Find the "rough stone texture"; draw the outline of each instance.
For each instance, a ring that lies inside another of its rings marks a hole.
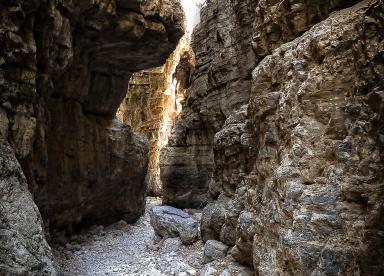
[[[257,275],[380,275],[384,273],[382,261],[383,255],[383,122],[383,15],[384,3],[380,1],[234,1],[208,1],[202,15],[202,21],[195,32],[193,46],[196,52],[196,68],[181,119],[175,127],[168,146],[163,151],[162,179],[169,203],[177,206],[196,205],[198,199],[209,193],[214,201],[205,208],[202,219],[202,236],[204,240],[218,239],[229,245],[235,245],[230,254],[240,262],[253,266]]]
[[[153,207],[150,212],[150,221],[152,226],[157,234],[162,237],[180,237],[181,241],[185,244],[191,244],[197,241],[199,237],[199,225],[198,221],[194,220],[189,214],[179,209],[173,207],[167,206],[160,206],[156,207]]]
[[[234,11],[230,5],[229,1],[214,1],[202,10],[201,22],[194,31],[192,44],[196,57],[196,67],[192,74],[192,83],[179,121],[174,128],[168,144],[161,154],[161,179],[163,183],[163,199],[165,203],[177,206],[181,208],[192,207],[203,207],[209,200],[207,193],[207,188],[213,168],[213,157],[212,146],[214,134],[220,129],[227,114],[241,103],[247,101],[249,92],[245,89],[250,83],[244,72],[251,71],[255,64],[248,64],[247,60],[255,60],[250,46],[243,49],[239,42],[244,41],[244,45],[250,39],[248,32],[238,32],[235,28],[236,16]],[[236,98],[226,93],[231,86],[235,90]]]
[[[167,60],[164,66],[148,70],[144,70],[133,74],[129,82],[128,91],[125,98],[118,109],[117,116],[124,124],[131,126],[133,131],[148,138],[150,144],[149,153],[149,160],[147,177],[148,193],[154,195],[160,196],[162,192],[162,187],[160,179],[159,157],[160,151],[167,143],[172,128],[182,109],[182,103],[186,97],[186,92],[189,85],[190,72],[194,62],[194,57],[192,49],[190,47],[190,39],[186,34],[179,42],[177,47]]]
[[[16,183],[9,173],[1,171],[1,184],[11,189],[1,189],[1,196],[10,201],[0,218],[5,230],[15,233],[13,242],[19,246],[25,245],[26,250],[8,249],[13,246],[9,242],[0,244],[1,259],[6,253],[3,266],[6,272],[27,270],[37,264],[36,274],[46,269],[50,275],[49,249],[45,243],[39,213],[26,189],[22,174],[16,167],[19,162],[47,228],[70,233],[76,228],[96,223],[108,223],[122,218],[132,223],[143,213],[145,189],[144,180],[147,167],[147,142],[133,133],[129,128],[113,120],[117,109],[125,95],[129,78],[133,72],[162,65],[175,48],[184,31],[184,16],[177,0],[155,1],[92,0],[72,1],[65,0],[53,1],[28,0],[24,1],[0,1],[0,92],[2,147],[5,147],[4,162],[14,162],[12,172],[20,178]],[[19,217],[21,223],[9,224],[8,219],[15,221]],[[15,253],[14,260],[6,254],[10,250]],[[24,204],[17,205],[21,197],[26,199]],[[13,214],[6,214],[12,210],[18,210]],[[30,261],[30,256],[35,256],[36,260]],[[10,144],[3,146],[3,140]]]
[[[55,269],[53,265],[50,248],[45,239],[42,224],[42,220],[39,212],[28,189],[26,179],[10,145],[5,140],[1,132],[0,141],[0,193],[1,197],[0,208],[0,275],[30,275],[55,275]],[[0,122],[4,120],[2,108],[0,109]]]
[[[204,263],[208,263],[215,260],[226,257],[227,252],[229,247],[225,244],[219,241],[215,240],[209,240],[205,243],[204,250]]]
[[[253,72],[252,95],[249,108],[250,122],[258,136],[257,142],[258,154],[254,163],[254,172],[258,177],[249,183],[245,196],[251,197],[254,203],[240,214],[238,227],[242,229],[240,219],[246,214],[255,222],[243,229],[252,229],[255,234],[253,244],[253,263],[262,275],[278,274],[288,270],[292,275],[312,273],[327,275],[344,274],[380,275],[384,272],[383,259],[383,173],[383,120],[383,48],[384,6],[382,1],[365,1],[353,8],[336,13],[327,20],[311,29],[300,38],[279,48],[259,64]]]
[[[174,128],[168,144],[162,151],[160,160],[161,174],[164,202],[181,208],[196,207],[202,207],[210,201],[207,192],[215,164],[213,150],[214,136],[221,129],[229,115],[243,105],[248,103],[251,88],[251,73],[259,60],[283,43],[291,40],[321,20],[327,17],[331,11],[352,4],[357,1],[340,0],[332,1],[328,0],[320,1],[297,1],[209,0],[201,13],[201,22],[194,31],[192,39],[192,44],[196,57],[196,67],[192,75],[191,86],[179,121]]]

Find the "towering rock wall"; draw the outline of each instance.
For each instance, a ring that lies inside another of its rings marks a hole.
[[[213,149],[214,136],[221,128],[232,111],[248,103],[251,88],[251,73],[257,63],[278,46],[295,38],[315,24],[328,16],[330,12],[351,5],[356,2],[343,0],[333,1],[281,1],[238,1],[234,0],[216,1],[212,0],[208,2],[201,12],[201,23],[195,28],[192,39],[192,45],[196,55],[196,69],[193,74],[191,86],[181,119],[174,129],[167,147],[162,153],[161,163],[165,202],[182,207],[195,207],[202,206],[208,202],[207,191],[214,168]]]
[[[167,60],[164,66],[148,70],[144,70],[133,74],[129,82],[127,94],[120,106],[117,113],[118,119],[127,125],[131,126],[134,132],[144,136],[149,140],[149,159],[147,177],[148,194],[161,195],[162,191],[162,187],[160,179],[159,158],[160,151],[167,143],[171,130],[179,115],[182,109],[182,103],[186,97],[186,92],[189,85],[190,72],[194,63],[194,57],[193,52],[190,47],[190,39],[186,34],[179,42],[177,47]]]
[[[166,199],[169,203],[185,207],[198,205],[208,193],[212,202],[204,209],[202,221],[203,240],[217,239],[233,246],[231,253],[234,258],[253,267],[258,275],[381,275],[383,271],[383,219],[383,105],[383,22],[384,3],[380,1],[237,1],[223,1],[208,1],[202,13],[202,21],[195,32],[193,46],[196,52],[196,69],[181,119],[174,129],[170,142],[163,152],[162,171]],[[203,31],[207,40],[198,40]],[[181,178],[183,172],[187,172],[187,178]],[[249,66],[240,65],[242,60]],[[231,35],[222,35],[228,30]]]
[[[0,212],[0,274],[23,275],[54,275],[49,246],[45,240],[40,211],[46,227],[53,231],[72,232],[75,228],[97,223],[107,223],[120,219],[134,222],[143,211],[145,190],[144,180],[146,172],[148,144],[145,139],[136,135],[127,127],[113,119],[120,103],[125,96],[128,81],[132,73],[147,68],[161,66],[174,49],[183,33],[184,17],[178,1],[135,1],[113,0],[51,1],[30,0],[26,1],[0,1],[0,10],[0,170],[1,205]],[[29,191],[33,194],[38,210]]]
[[[254,203],[246,204],[238,219],[250,217],[254,223],[246,231],[239,222],[237,242],[240,251],[253,239],[253,264],[262,275],[289,273],[295,275],[313,273],[323,275],[381,275],[384,271],[384,266],[382,262],[384,238],[382,234],[384,224],[382,219],[384,195],[383,103],[383,52],[384,3],[380,1],[364,1],[351,8],[335,13],[328,19],[317,25],[298,39],[278,48],[253,70],[251,100],[248,110],[249,124],[256,139],[257,154],[253,162],[252,174],[257,177],[243,183],[247,192],[238,192],[236,196],[252,199]]]
[[[230,112],[248,101],[250,86],[250,73],[255,64],[255,57],[250,44],[251,35],[249,26],[251,25],[252,15],[248,10],[254,5],[253,1],[240,3],[241,9],[234,8],[229,1],[212,1],[202,10],[201,22],[195,29],[192,40],[192,44],[196,57],[196,66],[192,74],[192,82],[180,120],[173,129],[168,145],[162,152],[160,163],[163,186],[163,201],[180,207],[203,207],[209,200],[207,190],[213,169],[213,136],[220,129]],[[237,18],[241,16],[241,23]],[[239,15],[243,11],[243,16]]]

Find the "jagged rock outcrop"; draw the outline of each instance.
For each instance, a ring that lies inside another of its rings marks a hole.
[[[55,268],[53,264],[50,248],[45,239],[43,232],[43,223],[39,212],[28,189],[27,182],[18,161],[15,156],[14,151],[5,138],[8,133],[8,120],[4,110],[0,108],[0,188],[1,192],[0,213],[0,274],[3,275],[36,275],[55,275]]]
[[[163,195],[165,202],[182,208],[204,206],[209,200],[206,195],[214,168],[213,147],[214,136],[222,127],[226,119],[232,112],[248,102],[251,88],[251,73],[253,69],[260,60],[278,46],[293,39],[315,24],[328,16],[331,11],[350,5],[357,1],[348,1],[344,0],[332,1],[289,2],[263,1],[212,0],[207,2],[201,13],[201,21],[194,30],[192,44],[196,57],[196,68],[193,73],[191,87],[188,91],[188,97],[181,116],[181,120],[177,123],[169,140],[168,146],[163,150],[160,162],[162,183],[164,187]]]
[[[338,12],[306,33],[300,38],[277,49],[253,70],[252,93],[249,109],[250,125],[254,127],[254,134],[258,136],[257,141],[258,154],[253,163],[256,178],[244,185],[250,188],[243,197],[252,197],[254,202],[250,208],[246,206],[239,219],[248,211],[254,223],[248,229],[247,238],[254,230],[253,247],[253,264],[263,276],[278,273],[304,274],[313,273],[328,275],[342,274],[381,275],[384,271],[382,262],[384,238],[381,234],[384,228],[382,219],[383,203],[384,152],[383,147],[383,103],[383,51],[384,3],[380,1],[364,1],[355,7]],[[238,244],[244,244],[244,239]]]
[[[75,228],[97,223],[108,223],[120,219],[132,222],[143,213],[145,189],[144,180],[146,174],[148,145],[146,140],[136,135],[127,127],[113,119],[120,103],[125,96],[128,80],[133,72],[162,65],[178,43],[184,31],[184,15],[177,0],[157,1],[92,0],[72,1],[46,1],[35,0],[31,1],[0,1],[0,73],[1,139],[1,189],[2,206],[0,217],[2,233],[0,245],[1,273],[21,274],[26,273],[50,275],[54,274],[47,245],[45,240],[39,212],[33,202],[27,188],[27,184],[48,228],[53,231],[64,231],[70,234]]]
[[[202,13],[202,21],[195,32],[193,46],[196,52],[196,69],[192,77],[192,85],[180,120],[175,127],[169,144],[163,153],[162,178],[168,203],[177,206],[197,206],[196,198],[202,198],[209,193],[213,201],[204,208],[201,227],[203,240],[216,239],[233,246],[230,254],[238,261],[253,266],[257,275],[382,275],[384,267],[380,261],[383,256],[383,154],[383,51],[383,1],[229,1],[208,1]],[[187,171],[187,178],[174,180],[173,176],[181,175]]]
[[[161,196],[162,188],[160,178],[159,159],[160,151],[167,143],[171,130],[179,115],[182,109],[182,103],[186,97],[186,91],[189,86],[190,72],[194,62],[194,57],[193,52],[190,46],[190,38],[186,34],[179,42],[178,46],[170,56],[162,67],[141,71],[133,74],[130,80],[127,94],[120,106],[117,113],[118,119],[127,125],[131,126],[133,131],[148,138],[149,142],[149,160],[147,178],[146,178],[149,194]]]

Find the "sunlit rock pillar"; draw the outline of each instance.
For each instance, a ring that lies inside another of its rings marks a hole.
[[[176,49],[168,59],[164,66],[156,68],[150,70],[146,70],[133,74],[130,80],[126,96],[119,108],[117,114],[118,119],[127,125],[131,126],[134,131],[146,137],[149,141],[149,160],[147,177],[148,193],[152,195],[162,195],[162,184],[160,178],[160,150],[166,145],[173,126],[177,120],[182,109],[182,104],[186,96],[187,89],[189,86],[190,73],[194,63],[194,56],[190,46],[190,38],[186,35],[180,41]]]

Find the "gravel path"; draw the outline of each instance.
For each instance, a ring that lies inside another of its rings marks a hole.
[[[149,217],[148,210],[153,206],[161,203],[158,199],[152,198],[148,198],[147,206],[145,214],[135,225],[129,225],[124,222],[119,222],[105,228],[101,226],[95,227],[85,232],[71,238],[71,240],[63,246],[55,245],[53,247],[55,256],[64,276],[90,276],[107,275],[120,276],[124,275],[157,276],[167,276],[176,275],[181,276],[196,275],[198,270],[202,268],[203,248],[203,243],[200,241],[191,246],[186,246],[182,244],[178,238],[167,239],[155,246],[154,241],[156,240],[154,232],[149,222]]]

